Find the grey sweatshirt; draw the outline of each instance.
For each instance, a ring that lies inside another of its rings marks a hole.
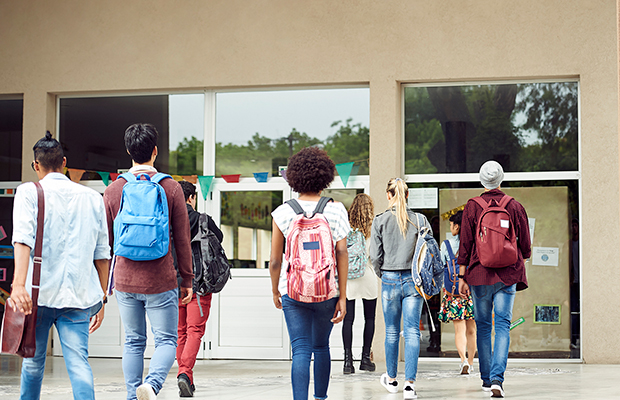
[[[424,215],[408,210],[409,218],[415,225],[408,224],[406,237],[403,237],[398,224],[396,215],[389,210],[376,216],[372,224],[370,250],[370,258],[377,276],[381,277],[383,271],[393,271],[410,270],[413,257],[418,236],[418,215],[421,224],[431,229],[430,225],[427,219]]]

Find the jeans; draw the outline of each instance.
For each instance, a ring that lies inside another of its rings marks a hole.
[[[44,374],[49,333],[52,325],[56,325],[62,348],[63,356],[72,386],[74,400],[95,400],[92,370],[88,362],[88,349],[90,309],[61,308],[61,309],[38,306],[36,328],[36,350],[34,358],[24,358],[22,363],[20,397],[21,400],[38,400],[40,397],[42,382]]]
[[[382,271],[382,304],[386,329],[385,348],[387,372],[390,378],[396,378],[397,374],[399,345],[401,321],[401,315],[403,319],[405,345],[405,379],[409,381],[415,381],[416,377],[420,347],[420,331],[419,327],[422,308],[424,300],[416,290],[410,269],[401,271]]]
[[[377,300],[375,299],[362,299],[364,311],[364,330],[362,354],[369,356],[370,353],[375,330],[376,304]],[[343,326],[342,333],[344,349],[347,350],[351,350],[352,346],[353,325],[355,317],[355,300],[347,300],[347,312],[343,321]]]
[[[516,291],[516,284],[507,287],[501,281],[493,285],[485,285],[471,286],[473,296],[474,313],[477,330],[477,343],[481,378],[486,384],[496,380],[503,382],[507,363],[510,341],[510,328],[513,307]],[[493,328],[493,321],[495,329],[495,340],[493,350],[491,342],[491,332]]]
[[[118,306],[125,333],[125,343],[123,351],[122,364],[127,391],[127,400],[136,400],[136,389],[143,383],[144,355],[147,340],[146,323],[146,315],[148,315],[155,341],[155,350],[150,362],[148,375],[144,378],[144,382],[149,383],[153,388],[155,393],[159,393],[174,362],[177,342],[178,302],[178,292],[176,288],[172,290],[156,294],[141,294],[116,291]]]
[[[212,297],[211,293],[204,296],[200,296],[200,305],[198,302],[198,296],[194,293],[190,302],[186,305],[179,304],[178,336],[176,356],[179,369],[178,370],[177,377],[182,373],[186,374],[193,385],[193,368],[196,361],[196,357],[201,346],[202,338],[205,332],[206,324],[209,315]]]
[[[310,376],[310,360],[314,353],[314,399],[326,399],[330,376],[331,362],[329,343],[330,334],[333,326],[332,320],[338,298],[333,298],[324,302],[314,303],[305,303],[291,299],[287,294],[281,297],[283,310],[292,347],[292,364],[291,375],[293,395],[293,400],[308,400],[308,396]]]

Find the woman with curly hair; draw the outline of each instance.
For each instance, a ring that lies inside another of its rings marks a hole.
[[[293,396],[294,400],[308,400],[310,374],[310,361],[314,353],[314,399],[327,399],[331,362],[329,344],[329,339],[333,324],[341,322],[346,314],[346,287],[348,268],[348,260],[346,237],[350,229],[347,212],[342,203],[330,201],[326,204],[322,214],[326,220],[331,233],[334,249],[322,249],[334,252],[340,298],[336,290],[332,290],[325,301],[307,302],[295,300],[288,293],[288,260],[283,260],[284,245],[297,214],[289,203],[283,204],[273,211],[272,238],[270,265],[273,299],[276,308],[283,310],[293,352],[291,373]],[[290,158],[286,172],[288,184],[300,195],[296,201],[308,217],[313,216],[321,197],[321,192],[332,183],[335,173],[335,165],[324,150],[314,147],[309,147],[301,150]],[[312,245],[305,250],[316,250]],[[304,244],[313,245],[319,242],[309,242]]]
[[[347,237],[347,241],[350,246],[349,250],[349,267],[350,271],[355,264],[363,262],[365,265],[362,271],[358,272],[359,276],[354,278],[350,272],[347,282],[347,312],[344,319],[342,334],[345,356],[343,374],[355,373],[355,369],[353,365],[352,344],[353,326],[355,315],[355,305],[356,299],[362,299],[364,311],[364,329],[362,355],[359,370],[375,371],[375,365],[370,358],[371,349],[375,328],[376,305],[378,294],[378,288],[377,279],[368,257],[372,222],[374,218],[374,204],[372,199],[368,194],[361,193],[356,195],[349,210],[349,220],[352,230]],[[353,249],[362,244],[360,250],[362,254],[354,254]]]

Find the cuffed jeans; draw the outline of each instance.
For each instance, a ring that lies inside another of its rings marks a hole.
[[[507,286],[501,282],[491,285],[470,286],[473,294],[474,315],[477,329],[477,343],[479,359],[479,365],[481,378],[486,384],[496,380],[503,382],[507,363],[510,341],[510,328],[513,307],[516,291],[516,284]],[[492,349],[491,339],[493,324],[495,328],[495,337],[494,348]]]
[[[397,374],[401,316],[403,320],[405,344],[405,379],[411,381],[416,379],[420,345],[420,332],[419,328],[423,299],[415,289],[415,285],[413,281],[411,271],[382,271],[382,304],[386,329],[385,348],[387,372],[390,378],[396,378]]]
[[[153,388],[156,394],[160,391],[174,362],[177,342],[178,304],[178,292],[176,289],[156,294],[141,294],[116,291],[116,295],[121,318],[125,332],[125,343],[123,352],[122,365],[127,391],[127,400],[136,400],[136,389],[143,383],[144,355],[147,340],[146,323],[146,315],[148,315],[155,341],[155,350],[151,358],[148,375],[144,378],[144,382],[149,383]]]
[[[36,350],[34,358],[24,358],[22,363],[20,396],[20,400],[39,400],[45,367],[48,339],[51,326],[55,325],[60,339],[65,363],[72,386],[74,400],[95,400],[92,370],[88,362],[88,349],[90,309],[61,308],[61,309],[38,306],[36,328]]]
[[[332,320],[338,298],[333,298],[324,302],[314,303],[305,303],[291,299],[287,294],[281,297],[283,310],[292,347],[292,364],[291,375],[293,395],[293,400],[308,400],[308,396],[310,376],[310,360],[314,353],[314,399],[326,399],[331,369],[331,362],[329,346],[329,338],[333,326]]]
[[[207,320],[209,316],[212,297],[211,293],[204,296],[199,296],[194,293],[190,302],[187,305],[179,304],[178,337],[176,355],[178,366],[178,370],[177,377],[183,373],[186,374],[192,384],[194,383],[193,374],[193,368],[195,364],[197,355],[200,349],[203,336],[205,332]]]

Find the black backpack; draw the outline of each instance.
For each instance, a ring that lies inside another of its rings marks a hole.
[[[216,235],[208,229],[208,219],[206,214],[201,214],[199,218],[199,225],[197,234],[193,237],[191,243],[194,271],[193,292],[200,296],[203,296],[209,293],[218,293],[223,289],[230,277],[230,264],[224,251]]]

